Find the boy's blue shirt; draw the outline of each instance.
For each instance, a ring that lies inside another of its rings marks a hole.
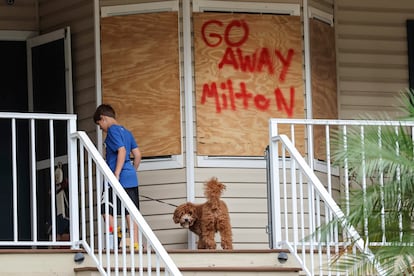
[[[129,188],[138,186],[138,180],[135,169],[132,164],[130,157],[131,150],[138,147],[138,146],[131,132],[122,126],[118,125],[111,125],[107,131],[107,135],[105,140],[106,152],[106,161],[113,172],[115,171],[118,151],[119,147],[125,147],[126,151],[126,156],[125,160],[120,176],[120,182],[124,188]]]

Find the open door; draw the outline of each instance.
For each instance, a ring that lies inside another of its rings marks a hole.
[[[27,41],[28,73],[28,102],[29,112],[42,113],[58,113],[65,114],[73,112],[72,70],[71,61],[71,52],[70,29],[69,27],[32,38]],[[36,193],[37,197],[38,218],[37,219],[37,231],[39,240],[45,240],[49,239],[48,231],[51,219],[51,204],[49,194],[52,184],[50,178],[50,144],[44,142],[48,140],[49,134],[49,122],[37,122],[35,129],[36,133],[36,179],[37,189]],[[55,164],[61,163],[63,166],[63,171],[67,171],[67,133],[66,122],[54,122],[54,140]]]
[[[70,27],[66,28],[32,38],[27,41],[28,71],[28,88],[29,92],[28,96],[30,112],[61,113],[73,113],[72,69],[71,62],[71,52]]]

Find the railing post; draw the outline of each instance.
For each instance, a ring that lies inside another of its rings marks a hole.
[[[68,140],[68,163],[69,185],[69,203],[70,225],[70,237],[72,246],[72,249],[79,249],[79,220],[78,195],[78,180],[77,143],[77,139],[72,136],[76,131],[76,115],[74,118],[70,119],[67,124]]]
[[[270,247],[273,249],[281,247],[282,236],[281,225],[281,213],[279,201],[280,199],[280,190],[279,185],[280,181],[279,176],[279,166],[278,147],[277,142],[274,142],[272,138],[277,135],[277,123],[273,123],[271,119],[269,122],[270,134],[269,157],[269,172],[268,203],[270,207],[268,211],[270,220],[269,223],[270,229],[269,234],[271,235],[270,240]]]

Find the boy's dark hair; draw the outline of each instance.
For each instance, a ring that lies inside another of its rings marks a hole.
[[[99,120],[100,120],[102,115],[110,117],[115,118],[116,115],[114,110],[111,105],[105,104],[100,104],[102,105],[98,106],[93,116],[93,119],[96,124]]]

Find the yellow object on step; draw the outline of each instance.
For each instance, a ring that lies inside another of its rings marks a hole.
[[[135,251],[139,250],[139,244],[138,243],[134,243],[134,249]]]

